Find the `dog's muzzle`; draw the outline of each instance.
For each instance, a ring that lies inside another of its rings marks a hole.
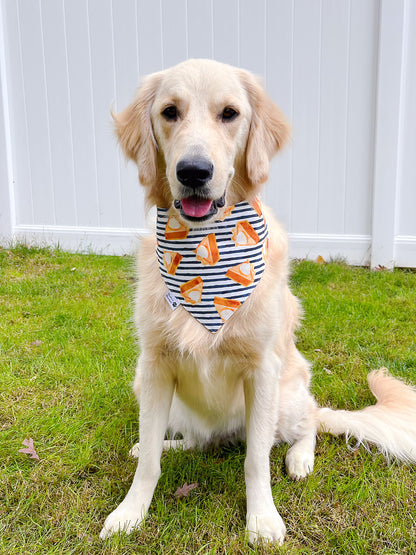
[[[181,211],[181,215],[185,218],[192,221],[204,221],[213,217],[217,212],[219,207],[225,206],[225,194],[219,199],[211,199],[208,195],[209,190],[207,186],[213,176],[214,168],[213,164],[208,160],[204,158],[190,158],[179,161],[176,168],[176,175],[178,180],[184,187],[184,194],[182,198],[175,201],[174,206]]]

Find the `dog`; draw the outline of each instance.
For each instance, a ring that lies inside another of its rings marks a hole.
[[[136,298],[136,322],[142,347],[133,388],[140,406],[140,442],[131,451],[139,457],[134,480],[124,500],[106,519],[101,535],[102,539],[116,532],[137,530],[148,511],[160,473],[161,450],[173,448],[190,449],[233,439],[246,441],[245,475],[247,507],[246,528],[251,544],[261,540],[282,544],[286,532],[285,525],[275,506],[270,485],[269,454],[273,445],[282,441],[290,444],[285,461],[288,475],[297,481],[313,471],[315,442],[318,430],[355,437],[360,443],[373,442],[384,454],[409,462],[416,462],[416,390],[382,370],[369,374],[369,385],[378,403],[357,412],[339,411],[318,407],[309,390],[310,365],[296,348],[294,336],[301,314],[299,302],[288,289],[287,236],[268,208],[260,204],[258,196],[268,178],[270,158],[287,143],[291,132],[284,116],[252,73],[210,60],[190,60],[145,78],[133,102],[121,113],[113,114],[117,136],[125,156],[137,164],[148,207],[155,206],[158,211],[157,236],[143,238],[138,258],[138,284]],[[223,278],[202,271],[214,272],[221,264],[227,268]],[[189,266],[179,284],[175,281],[185,260]],[[183,438],[164,440],[167,429]],[[209,307],[200,300],[210,292]]]

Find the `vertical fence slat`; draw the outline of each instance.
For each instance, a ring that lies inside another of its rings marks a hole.
[[[0,158],[0,238],[11,238],[16,221],[14,192],[13,185],[13,169],[12,148],[11,129],[9,99],[9,93],[7,87],[6,41],[5,22],[3,7],[0,2],[0,152],[4,153]]]
[[[22,54],[23,89],[28,140],[28,154],[31,177],[34,222],[41,221],[47,224],[55,224],[54,190],[52,180],[48,120],[47,98],[43,52],[43,43],[40,6],[39,2],[20,2],[18,8],[19,26]],[[26,188],[27,184],[21,183],[22,187]]]
[[[290,124],[293,125],[293,30],[294,0],[268,0],[266,7],[266,58],[265,83],[269,94],[282,110]],[[271,164],[269,182],[265,189],[264,197],[268,204],[273,204],[277,216],[289,230],[291,226],[292,176],[292,150],[290,141]],[[292,133],[297,133],[295,128]]]
[[[73,159],[73,171],[75,182],[76,213],[79,226],[99,226],[98,196],[96,188],[97,180],[95,158],[93,108],[93,98],[90,55],[87,4],[82,0],[72,0],[64,4],[64,14],[66,39],[68,75],[69,84],[68,89],[71,124]]]
[[[163,69],[163,45],[162,34],[163,30],[162,19],[162,4],[161,0],[157,1],[137,0],[137,19],[139,70],[141,76]]]
[[[212,8],[212,3],[207,0],[187,0],[187,23],[188,51],[188,57],[193,58],[213,58],[213,34],[212,23],[213,19]]]
[[[163,55],[163,63],[165,68],[175,65],[188,57],[187,15],[187,4],[186,0],[162,0],[162,33]]]
[[[307,0],[296,0],[294,15],[293,90],[293,173],[291,226],[289,230],[299,233],[317,233],[317,209],[318,205],[319,149],[320,142],[319,129],[319,114],[321,69],[320,64],[321,38],[321,3]]]
[[[320,56],[320,72],[321,78],[320,87],[319,122],[319,151],[317,221],[317,229],[319,233],[327,233],[342,234],[344,230],[344,212],[343,208],[345,193],[346,128],[347,123],[348,84],[349,70],[348,40],[349,32],[349,1],[337,2],[330,0],[324,0],[322,6],[321,49]],[[339,66],[345,68],[342,73],[338,71]]]
[[[212,0],[213,10],[213,56],[216,60],[233,65],[239,65],[239,23],[238,19],[239,9],[239,0]]]
[[[94,132],[95,138],[95,156],[97,176],[97,187],[99,203],[99,221],[101,226],[108,227],[112,226],[117,227],[121,225],[121,199],[118,187],[119,175],[112,124],[110,114],[110,107],[115,98],[114,60],[112,16],[112,0],[89,0],[89,23],[91,58]],[[114,155],[109,157],[110,151]]]
[[[400,236],[408,237],[416,234],[415,224],[416,220],[416,165],[415,161],[416,147],[416,2],[407,0],[405,19],[405,46],[403,96],[404,114],[402,120],[403,129],[402,148],[400,163],[402,167],[398,213],[398,227],[397,231]],[[416,252],[416,245],[413,246]]]
[[[371,235],[372,190],[369,185],[372,181],[373,166],[375,112],[375,104],[377,81],[377,52],[379,9],[379,0],[368,0],[364,3],[360,0],[351,0],[351,16],[350,33],[348,98],[346,152],[346,186],[344,203],[344,233]]]
[[[45,85],[47,97],[48,127],[49,145],[54,196],[55,221],[63,225],[77,225],[78,221],[76,212],[75,189],[72,159],[73,157],[71,135],[69,94],[64,21],[63,4],[54,0],[43,0],[42,5],[42,22],[45,71]]]
[[[396,215],[398,186],[400,126],[402,103],[401,95],[402,82],[403,43],[404,21],[404,0],[383,0],[381,4],[379,46],[376,130],[375,143],[373,204],[372,243],[371,262],[372,268],[379,265],[389,268],[394,267],[394,248],[396,228]]]

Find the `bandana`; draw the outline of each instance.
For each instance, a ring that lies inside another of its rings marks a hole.
[[[169,291],[166,298],[173,309],[181,304],[187,311],[210,331],[216,333],[249,296],[259,282],[264,271],[268,242],[268,228],[262,212],[260,201],[256,199],[251,205],[244,201],[224,209],[220,218],[202,227],[191,228],[167,209],[157,208],[157,255],[161,274]]]

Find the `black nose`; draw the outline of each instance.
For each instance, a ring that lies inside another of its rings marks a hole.
[[[212,163],[208,160],[201,158],[195,158],[193,159],[185,159],[178,162],[176,169],[177,178],[183,185],[195,188],[205,185],[212,177],[214,168]]]

